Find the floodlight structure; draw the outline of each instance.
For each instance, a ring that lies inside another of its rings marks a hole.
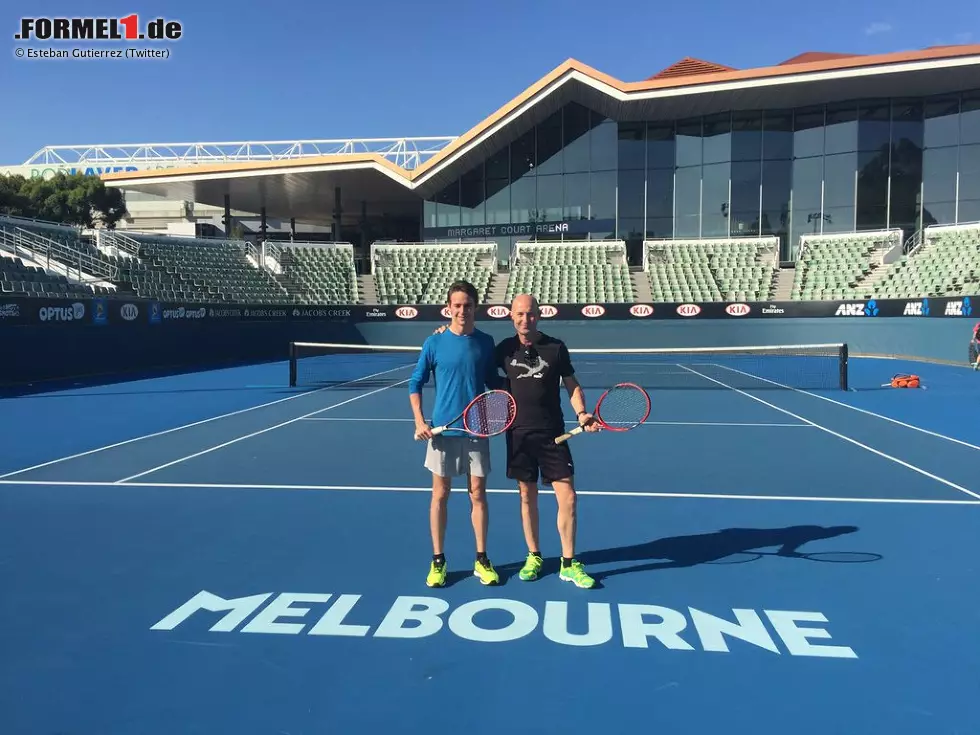
[[[174,166],[236,162],[286,160],[334,155],[377,154],[408,171],[416,168],[455,140],[456,136],[406,138],[359,138],[304,140],[215,142],[65,145],[47,146],[33,154],[23,165],[117,166],[163,164]]]

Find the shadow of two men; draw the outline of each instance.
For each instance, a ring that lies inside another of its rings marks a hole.
[[[587,566],[614,564],[629,564],[608,570],[590,572],[597,580],[615,575],[653,570],[684,568],[719,561],[736,554],[774,548],[774,555],[791,557],[800,555],[800,548],[809,543],[853,533],[859,529],[855,526],[838,526],[799,525],[780,528],[729,528],[710,533],[662,538],[638,544],[583,552],[577,556]]]

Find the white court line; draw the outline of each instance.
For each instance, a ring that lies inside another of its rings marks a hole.
[[[868,415],[938,438],[980,451],[980,446],[914,425],[862,408],[805,390],[796,388],[763,378],[723,365],[716,365],[718,367],[784,388],[799,393],[807,395]]]
[[[927,477],[980,500],[980,495],[970,490],[909,463],[873,448],[860,442],[807,419],[792,412],[739,389],[733,387],[690,368],[685,369],[719,385],[727,388],[780,412],[807,423],[814,427],[868,451],[898,464]]]
[[[121,484],[117,482],[37,480],[0,480],[0,486],[34,486],[124,488],[153,488],[294,491],[351,491],[417,493],[423,494],[432,493],[431,487],[285,484],[178,483],[156,482],[128,482]],[[808,502],[823,502],[925,505],[955,505],[980,506],[980,501],[944,499],[837,497],[817,496],[745,495],[716,493],[576,490],[577,495],[603,497],[632,497],[674,499],[694,499]],[[490,488],[485,492],[493,494],[515,495],[520,494],[518,488]],[[458,487],[451,489],[455,493],[467,493],[466,488]],[[539,492],[543,494],[553,494],[552,490],[542,487]]]
[[[0,480],[37,469],[126,445],[138,441],[164,435],[181,430],[190,428],[217,420],[237,415],[284,402],[349,385],[412,366],[405,365],[364,376],[353,380],[303,393],[219,415],[187,424],[156,432],[131,438],[123,441],[52,460],[0,475]]]
[[[353,397],[335,404],[317,410],[233,439],[147,470],[116,481],[112,484],[124,484],[131,480],[147,475],[183,462],[226,447],[236,443],[297,422],[326,411],[339,407],[380,392],[409,382],[409,378]]]
[[[656,421],[645,421],[642,425],[663,426],[701,426],[724,427],[808,428],[812,428],[809,424],[801,423],[760,423],[718,422],[688,422]],[[414,422],[414,419],[401,417],[393,418],[363,417],[318,417],[303,418],[304,421],[375,422]],[[578,422],[566,419],[565,424],[574,425]]]

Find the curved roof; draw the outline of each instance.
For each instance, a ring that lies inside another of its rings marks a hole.
[[[348,179],[341,172],[372,170],[375,179],[419,195],[430,195],[568,102],[576,101],[618,120],[670,120],[731,110],[796,107],[858,97],[917,96],[976,88],[980,72],[980,45],[974,44],[874,55],[851,55],[823,52],[806,52],[774,66],[741,70],[687,57],[650,78],[626,83],[573,59],[565,61],[415,169],[406,170],[376,154],[343,154],[276,161],[225,163],[158,170],[103,174],[105,184],[201,203],[222,205],[224,195],[230,193],[269,208],[268,193],[276,185],[271,177],[302,175],[306,185],[315,182],[309,176],[332,174],[316,182],[321,206],[326,198],[323,188]],[[257,182],[249,196],[241,184],[244,177]],[[258,211],[240,198],[234,209]],[[292,196],[280,193],[281,204],[296,201],[294,188]],[[296,210],[278,215],[301,217]]]

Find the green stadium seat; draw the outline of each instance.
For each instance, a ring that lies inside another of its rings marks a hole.
[[[332,243],[328,244],[312,243],[269,243],[266,251],[281,267],[279,281],[291,296],[304,304],[353,304],[358,302],[358,287],[352,245],[348,243]]]
[[[980,224],[972,223],[968,225],[934,226],[924,229],[921,244],[885,267],[872,294],[878,298],[910,299],[975,294],[980,280]]]
[[[644,269],[648,276],[653,302],[757,301],[773,298],[775,279],[779,266],[779,239],[773,236],[707,239],[670,239],[648,240],[644,242]]]
[[[481,303],[486,301],[497,260],[497,243],[373,243],[371,257],[373,273],[379,304],[445,304],[449,287],[456,279],[463,279],[475,284]]]
[[[900,250],[902,243],[902,231],[896,229],[870,232],[851,232],[805,235],[801,237],[791,295],[792,300],[840,300],[869,298],[876,294],[875,281],[881,276],[886,257]]]
[[[520,293],[529,293],[535,296],[541,304],[556,303],[634,303],[635,297],[624,241],[593,241],[529,242],[516,244],[514,256],[505,296],[507,303]]]

